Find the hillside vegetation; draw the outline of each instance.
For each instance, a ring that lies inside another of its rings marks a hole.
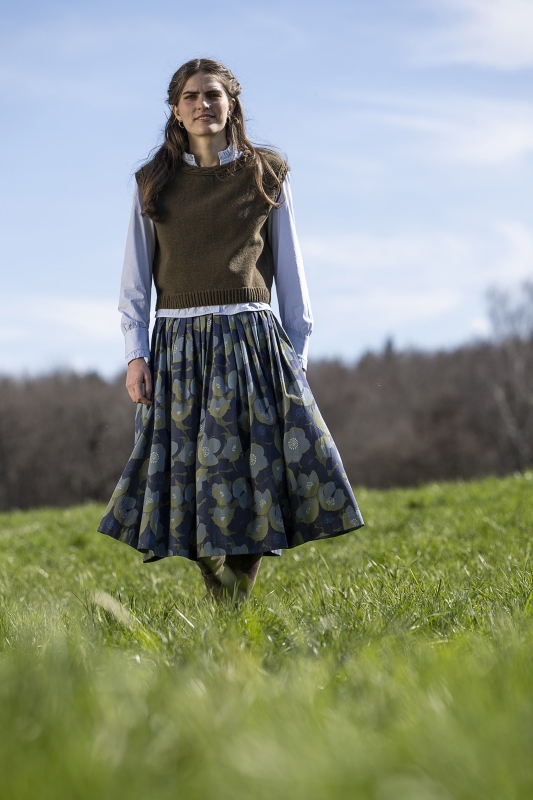
[[[426,486],[415,490],[357,491],[367,526],[354,534],[287,552],[279,559],[265,559],[252,602],[240,608],[215,608],[206,598],[196,565],[179,558],[146,565],[132,549],[95,532],[103,507],[96,505],[0,514],[0,709],[0,767],[3,797],[19,799],[136,800],[171,798],[234,800],[293,800],[373,798],[380,800],[417,800],[530,798],[533,791],[533,586],[530,560],[533,513],[531,472],[513,478]]]

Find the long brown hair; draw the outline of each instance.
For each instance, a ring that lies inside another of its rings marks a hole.
[[[200,72],[215,76],[220,81],[229,99],[234,99],[234,107],[226,126],[227,139],[236,150],[240,151],[253,161],[255,183],[259,192],[271,206],[278,207],[282,204],[271,199],[265,190],[264,183],[265,178],[277,189],[276,196],[281,190],[281,182],[266,157],[270,151],[265,148],[255,148],[246,135],[244,114],[240,99],[241,87],[232,72],[221,63],[209,58],[191,59],[183,65],[173,75],[168,88],[167,102],[171,110],[164,129],[164,140],[161,146],[136,174],[143,201],[142,215],[157,220],[157,200],[160,192],[169,179],[173,176],[182,159],[188,144],[187,131],[180,126],[172,110],[172,106],[177,106],[185,86],[190,77]]]

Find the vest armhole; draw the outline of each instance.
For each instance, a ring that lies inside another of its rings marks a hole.
[[[287,162],[282,156],[275,152],[270,150],[262,150],[262,154],[268,162],[270,166],[273,170],[277,180],[279,183],[279,195],[274,199],[278,200],[283,197],[283,183],[290,169],[290,168]]]

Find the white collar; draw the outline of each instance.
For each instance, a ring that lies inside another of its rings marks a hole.
[[[242,155],[241,151],[237,151],[231,142],[225,150],[218,152],[219,161],[221,165],[229,163],[238,158]],[[198,166],[194,155],[183,151],[183,161],[191,166]]]

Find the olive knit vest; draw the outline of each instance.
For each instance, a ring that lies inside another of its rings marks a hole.
[[[157,203],[156,240],[153,267],[153,273],[157,296],[156,309],[175,309],[199,306],[254,302],[270,302],[273,273],[273,256],[266,234],[266,222],[272,207],[260,194],[254,182],[254,167],[250,158],[245,155],[227,165],[203,168],[182,163],[160,193]],[[267,157],[280,181],[284,180],[288,170],[286,163],[276,154],[268,153]],[[269,197],[276,201],[278,190],[270,176],[264,175],[264,187]]]

